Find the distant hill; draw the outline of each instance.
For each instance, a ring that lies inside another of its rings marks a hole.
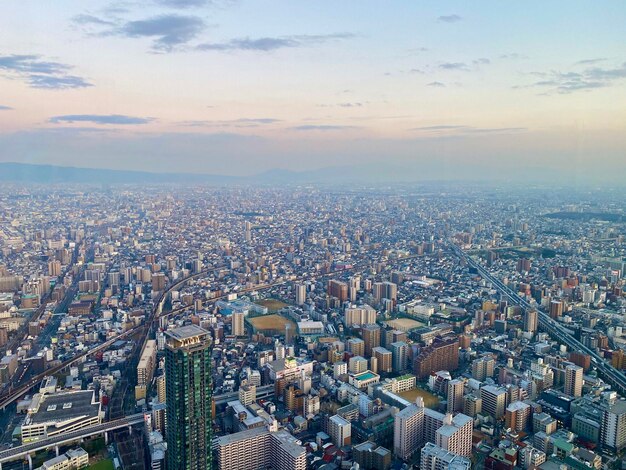
[[[29,164],[9,162],[5,163],[0,163],[0,181],[13,182],[52,184],[57,183],[133,184],[140,183],[202,183],[219,185],[234,183],[242,179],[237,177],[204,174],[176,173],[159,173],[139,171],[67,167],[51,165]]]

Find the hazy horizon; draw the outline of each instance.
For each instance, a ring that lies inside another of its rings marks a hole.
[[[154,0],[147,2],[104,2],[98,7],[75,0],[60,0],[49,5],[7,1],[0,5],[4,40],[0,55],[0,161],[92,168],[244,176],[277,170],[301,172],[350,171],[356,179],[407,180],[505,179],[580,184],[621,183],[626,173],[626,54],[624,50],[626,3],[606,1],[601,9],[589,2],[527,2],[512,5],[489,0],[472,6],[458,1],[432,3],[318,2],[313,6],[288,2],[264,3],[240,0]]]

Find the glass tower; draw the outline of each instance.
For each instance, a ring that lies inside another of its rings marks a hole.
[[[195,325],[190,325],[166,331],[166,387],[167,421],[166,437],[167,443],[167,468],[171,470],[210,470],[212,466],[211,373],[211,339],[207,331]]]

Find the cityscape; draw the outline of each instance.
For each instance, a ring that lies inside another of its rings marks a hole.
[[[620,0],[527,2],[400,1],[110,0],[3,1],[0,10],[0,470],[626,470],[626,113],[625,4]]]
[[[292,188],[120,188],[14,188],[0,199],[2,219],[2,307],[0,329],[3,420],[0,457],[1,468],[81,468],[82,463],[111,461],[120,468],[316,469],[343,468],[385,469],[396,468],[620,468],[626,441],[626,360],[624,272],[626,241],[623,193],[571,194],[551,190],[501,189],[437,183],[383,190]]]

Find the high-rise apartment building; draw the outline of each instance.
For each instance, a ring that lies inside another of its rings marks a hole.
[[[350,422],[338,415],[335,415],[329,418],[328,427],[329,434],[334,444],[338,447],[342,447],[351,444],[351,426]]]
[[[464,403],[463,399],[464,395],[464,389],[465,385],[463,381],[458,379],[448,381],[447,388],[447,413],[462,412],[464,409]]]
[[[328,281],[327,290],[329,296],[337,298],[341,302],[345,302],[348,298],[348,285],[343,282],[335,280]]]
[[[346,327],[361,326],[376,323],[376,310],[372,307],[368,305],[364,305],[359,307],[351,306],[346,308],[344,314],[344,323]]]
[[[166,331],[166,359],[167,447],[167,467],[174,469],[203,470],[211,469],[212,460],[211,375],[211,341],[209,332],[195,325],[190,325]]]
[[[472,363],[472,377],[477,380],[482,382],[488,377],[493,377],[494,373],[495,366],[495,362],[494,358],[490,355],[486,355],[476,359]]]
[[[390,344],[390,348],[392,353],[392,367],[394,372],[401,372],[405,371],[408,367],[408,352],[409,348],[407,343],[403,341],[398,341]]]
[[[531,414],[531,406],[521,401],[515,401],[507,406],[505,413],[505,426],[515,432],[525,431],[529,426]]]
[[[352,338],[346,341],[346,350],[356,356],[365,356],[365,343],[362,339],[358,338]]]
[[[447,470],[451,469],[456,470],[471,470],[471,460],[467,458],[446,450],[430,442],[425,444],[421,451],[420,470]]]
[[[234,311],[232,314],[232,334],[236,336],[245,336],[245,316],[244,312],[240,311]]]
[[[377,347],[381,345],[381,329],[379,325],[374,324],[363,326],[361,330],[362,338],[364,342],[365,356],[368,358],[372,356],[372,350]]]
[[[427,377],[433,372],[443,370],[452,371],[458,369],[459,355],[459,343],[457,338],[436,338],[431,345],[421,349],[418,356],[413,360],[413,373],[420,379]]]
[[[575,365],[568,365],[565,370],[565,376],[564,393],[571,396],[575,397],[579,397],[582,395],[583,375],[583,368],[579,366]]]
[[[377,373],[388,373],[392,372],[392,352],[383,347],[380,346],[372,349],[372,356],[376,358],[377,362]]]
[[[300,306],[304,304],[306,302],[307,292],[306,286],[307,285],[298,283],[295,286],[296,304]]]
[[[622,401],[620,400],[610,404],[604,412],[602,422],[602,428],[601,432],[602,440],[602,444],[618,452],[625,448],[626,448],[626,401]]]
[[[283,430],[270,432],[265,426],[219,437],[215,442],[217,470],[265,469],[282,470],[307,470],[306,451],[291,434]]]
[[[507,392],[505,388],[491,385],[486,385],[480,388],[480,393],[482,401],[482,411],[496,419],[502,418],[505,414]]]
[[[532,310],[527,310],[524,314],[524,331],[531,333],[536,333],[538,325],[538,311],[530,309]]]

